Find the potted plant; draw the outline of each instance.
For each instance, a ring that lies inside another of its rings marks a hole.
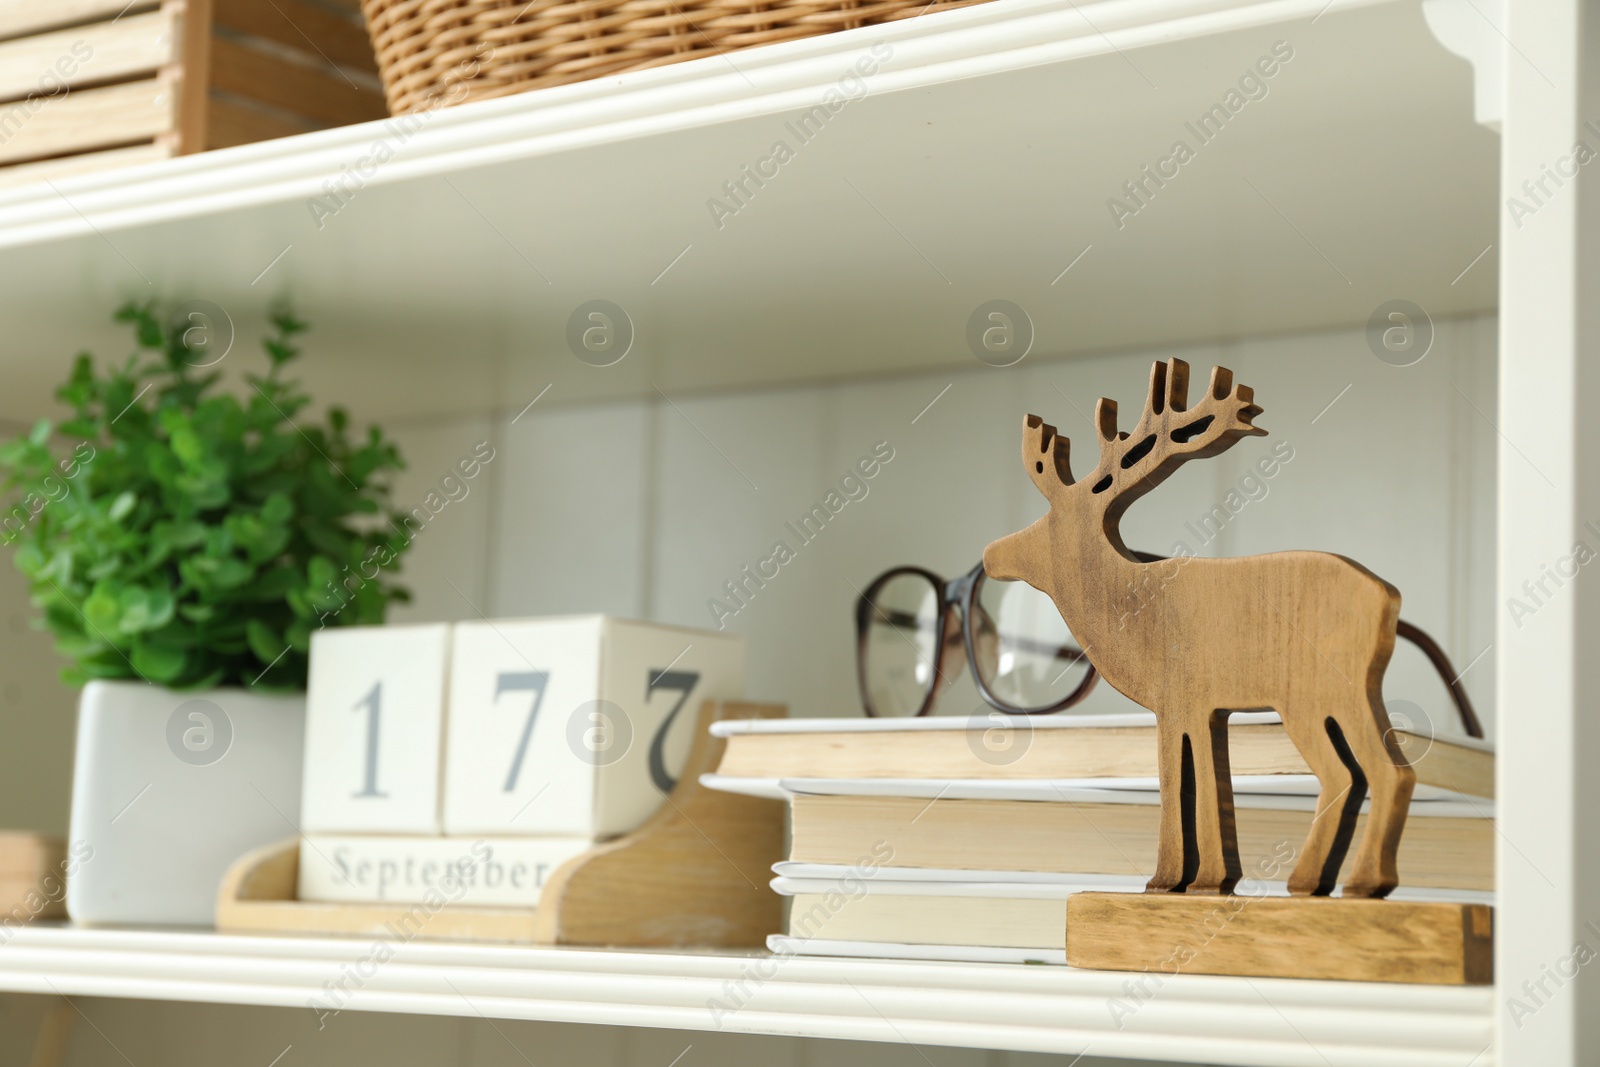
[[[307,395],[283,372],[299,355],[295,339],[306,327],[287,312],[274,313],[264,342],[265,373],[246,373],[237,394],[219,388],[225,318],[219,309],[173,322],[149,304],[132,304],[116,314],[134,329],[135,352],[102,371],[83,353],[56,395],[73,413],[58,425],[46,420],[0,449],[13,506],[0,516],[0,535],[31,584],[32,601],[68,663],[62,679],[84,687],[80,699],[71,823],[72,845],[86,855],[68,888],[68,913],[82,922],[210,924],[219,876],[244,851],[297,832],[309,635],[322,626],[380,623],[389,602],[406,597],[389,573],[410,540],[386,512],[389,473],[403,466],[397,450],[376,427],[356,439],[341,408],[312,418]]]

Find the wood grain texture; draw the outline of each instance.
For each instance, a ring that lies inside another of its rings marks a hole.
[[[0,42],[0,100],[18,99],[34,94],[49,95],[62,93],[62,88],[123,79],[139,75],[151,75],[175,59],[178,14],[170,9],[128,16],[116,21]]]
[[[0,919],[13,923],[66,918],[65,889],[66,845],[61,839],[22,831],[0,831]]]
[[[214,37],[211,42],[211,87],[329,125],[343,125],[387,117],[388,113],[381,93],[352,83],[334,71],[292,61],[226,38]]]
[[[82,90],[53,100],[23,101],[0,106],[0,163],[37,159],[149,140],[174,131],[177,124],[177,95],[173,83],[157,78],[96,89]]]
[[[259,109],[229,98],[209,100],[205,149],[214,149],[258,142],[309,131],[318,128],[318,124],[295,119],[280,112]]]
[[[782,718],[784,706],[708,701],[701,708],[695,743],[677,785],[658,812],[638,830],[564,864],[546,883],[538,913],[538,940],[552,944],[669,947],[759,947],[781,927],[783,902],[768,886],[772,864],[783,858],[784,803],[704,789],[698,778],[718,766],[724,741],[709,734],[709,724],[723,718]]]
[[[54,179],[170,158],[175,152],[171,145],[151,143],[95,152],[89,152],[0,168],[0,188],[38,181],[45,178]]]
[[[1160,974],[1191,973],[1455,985],[1492,983],[1492,908],[1485,905],[1333,898],[1292,899],[1248,896],[1212,897],[1171,894],[1078,893],[1067,900],[1066,945],[1069,966]]]
[[[298,838],[248,852],[229,869],[219,888],[215,925],[222,931],[641,947],[758,947],[782,925],[782,900],[767,887],[771,865],[782,857],[784,821],[783,803],[706,790],[698,777],[715,766],[723,743],[706,729],[719,718],[783,717],[783,706],[708,702],[701,709],[695,742],[678,783],[659,811],[639,829],[569,861],[550,875],[537,908],[320,903],[295,900],[299,861]]]
[[[1157,715],[1157,761],[1163,802],[1160,844],[1150,892],[1229,893],[1240,877],[1233,809],[1227,718],[1232,711],[1267,708],[1277,711],[1291,740],[1321,784],[1319,808],[1288,884],[1295,895],[1325,895],[1334,888],[1363,798],[1371,790],[1372,811],[1344,894],[1382,897],[1399,883],[1395,856],[1417,776],[1393,738],[1380,687],[1395,641],[1400,599],[1396,589],[1349,559],[1328,553],[1294,552],[1228,559],[1181,558],[1142,563],[1123,545],[1118,524],[1128,508],[1189,460],[1218,455],[1246,436],[1265,434],[1252,420],[1261,413],[1248,386],[1234,386],[1231,372],[1217,366],[1198,404],[1189,406],[1187,363],[1176,359],[1153,364],[1145,410],[1131,433],[1118,430],[1116,402],[1102,398],[1095,409],[1100,461],[1081,481],[1070,472],[1069,442],[1035,415],[1025,419],[1021,453],[1028,475],[1049,503],[1049,512],[1030,527],[988,545],[983,560],[990,578],[1026,581],[1050,596],[1097,670],[1119,691]]]
[[[1128,875],[1148,874],[1156,853],[1160,808],[1147,804],[942,799],[931,805],[923,798],[815,796],[801,795],[792,798],[791,861],[852,865],[878,841],[887,841],[895,848],[893,867]],[[1407,886],[1493,891],[1495,830],[1493,819],[1431,816],[1413,811],[1399,849],[1398,866]],[[1313,811],[1241,806],[1235,812],[1241,866],[1246,878],[1278,880],[1286,876],[1296,846],[1309,832]],[[1347,877],[1352,863],[1348,857],[1340,877]],[[1357,820],[1358,833],[1367,823],[1364,815]]]
[[[155,8],[160,0],[67,0],[0,0],[0,39],[18,37],[60,27],[114,18],[120,14],[129,15]]]
[[[1158,769],[1155,727],[1090,727],[1032,730],[1026,747],[1011,763],[992,763],[976,756],[963,729],[871,733],[842,731],[734,735],[717,772],[736,777],[786,778],[953,779],[1034,779],[1157,777]],[[1491,750],[1396,730],[1393,735],[1404,751],[1418,753],[1412,762],[1418,782],[1488,799],[1494,797],[1494,756]],[[1230,725],[1229,736],[1230,764],[1235,775],[1307,774],[1311,771],[1281,724]]]
[[[179,49],[176,62],[167,74],[177,87],[179,102],[177,128],[173,136],[167,138],[176,154],[189,154],[205,150],[209,123],[209,83],[212,67],[212,0],[166,0],[162,11],[174,12],[179,24]]]
[[[275,42],[289,48],[319,56],[329,62],[376,73],[377,65],[365,26],[358,13],[348,12],[343,14],[325,7],[293,0],[213,0],[215,27]]]
[[[0,0],[0,99],[13,102],[0,105],[0,164],[63,158],[118,146],[154,145],[156,150],[143,158],[162,158],[387,116],[374,71],[375,62],[363,27],[355,14],[298,0],[136,0],[133,4],[89,0]],[[121,157],[106,156],[83,170],[112,165]],[[35,170],[32,179],[71,171]],[[78,88],[118,82],[91,93]],[[150,81],[127,82],[148,74]]]

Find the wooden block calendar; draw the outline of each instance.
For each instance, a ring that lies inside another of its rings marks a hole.
[[[300,899],[336,902],[415,902],[442,893],[458,904],[537,905],[547,878],[564,862],[645,822],[675,787],[695,736],[695,710],[703,703],[741,697],[744,684],[744,648],[739,637],[597,616],[355,628],[318,632],[312,644],[298,889]]]
[[[651,814],[675,783],[691,744],[694,709],[704,700],[739,699],[744,693],[744,649],[741,637],[596,616],[487,621],[449,625],[364,627],[320,631],[313,638],[308,700],[302,827],[308,833],[454,835],[563,835],[602,839],[632,830]]]

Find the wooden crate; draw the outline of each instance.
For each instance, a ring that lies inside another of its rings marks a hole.
[[[387,116],[372,49],[355,0],[0,0],[0,183],[9,184],[232,146]]]

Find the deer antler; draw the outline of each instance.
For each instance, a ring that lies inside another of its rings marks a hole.
[[[1264,410],[1253,403],[1253,390],[1245,385],[1234,386],[1231,370],[1214,366],[1204,398],[1192,410],[1187,403],[1189,366],[1177,358],[1153,364],[1148,399],[1141,418],[1131,434],[1117,430],[1117,404],[1102,397],[1096,407],[1096,424],[1100,442],[1100,461],[1093,476],[1092,492],[1119,497],[1138,487],[1140,493],[1156,486],[1186,460],[1219,454],[1244,437],[1265,435],[1267,431],[1251,423]]]
[[[1048,498],[1056,496],[1061,489],[1072,484],[1074,480],[1070,470],[1070,440],[1058,434],[1055,427],[1044,423],[1040,417],[1031,414],[1026,417],[1022,442],[1022,457],[1027,471],[1037,488]]]

